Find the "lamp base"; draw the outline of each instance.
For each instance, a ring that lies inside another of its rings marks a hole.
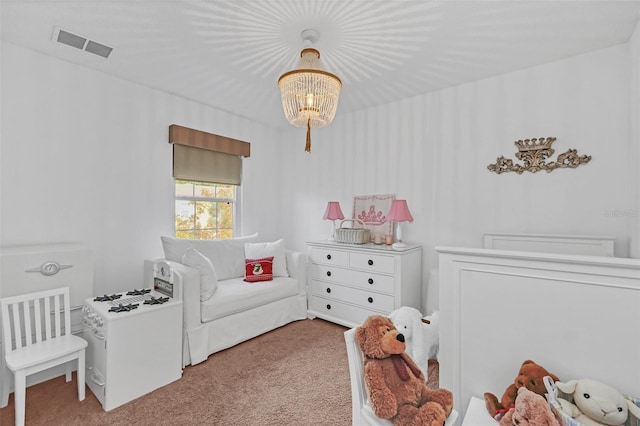
[[[401,242],[397,242],[393,244],[392,243],[392,248],[396,250],[401,250],[405,248],[406,246],[406,244],[400,241]]]

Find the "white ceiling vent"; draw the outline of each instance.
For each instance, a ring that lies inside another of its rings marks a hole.
[[[53,33],[52,40],[53,41],[68,45],[100,56],[106,58],[109,56],[113,49],[112,47],[106,45],[77,34],[68,31],[56,26]]]

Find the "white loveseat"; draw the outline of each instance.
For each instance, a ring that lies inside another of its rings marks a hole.
[[[182,279],[183,319],[183,365],[194,365],[207,359],[209,355],[227,348],[294,321],[307,318],[306,277],[306,257],[304,253],[284,249],[284,241],[269,242],[258,242],[258,235],[213,241],[175,239],[161,236],[165,258],[145,261],[145,277],[149,286],[153,279],[153,265],[159,261],[166,262]],[[245,282],[245,244],[251,259],[259,255],[274,256],[273,281]],[[209,265],[213,267],[213,280],[211,276]],[[211,291],[213,281],[216,287]]]

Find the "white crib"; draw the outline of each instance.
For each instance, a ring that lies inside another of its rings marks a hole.
[[[470,401],[474,412],[484,412],[483,392],[491,392],[499,396],[513,380],[522,361],[532,359],[565,380],[587,377],[605,382],[630,395],[640,395],[640,260],[602,256],[471,248],[437,247],[439,259],[441,333],[440,338],[440,386],[451,390],[455,397],[455,407],[464,419]],[[498,424],[487,415],[478,420],[463,423],[476,426]]]

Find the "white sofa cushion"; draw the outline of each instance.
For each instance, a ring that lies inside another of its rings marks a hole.
[[[236,313],[245,311],[290,296],[298,294],[298,282],[295,278],[276,277],[271,281],[267,281],[252,283],[247,283],[241,278],[222,280],[219,281],[215,296],[201,304],[201,319],[203,323],[218,319]]]
[[[163,236],[161,237],[165,258],[182,264],[182,258],[188,248],[193,247],[210,260],[216,273],[218,281],[225,280],[231,278],[244,277],[245,267],[244,244],[247,242],[253,242],[258,238],[258,232],[248,236],[229,239],[215,240],[197,240],[179,239]]]
[[[210,260],[192,247],[188,247],[182,258],[182,264],[193,267],[199,270],[200,276],[200,300],[205,301],[212,297],[216,290],[218,281],[216,273]]]
[[[272,272],[273,276],[289,277],[286,264],[285,243],[283,239],[272,242],[257,242],[253,243],[245,242],[244,246],[245,256],[246,259],[260,259],[273,256],[273,268]]]

